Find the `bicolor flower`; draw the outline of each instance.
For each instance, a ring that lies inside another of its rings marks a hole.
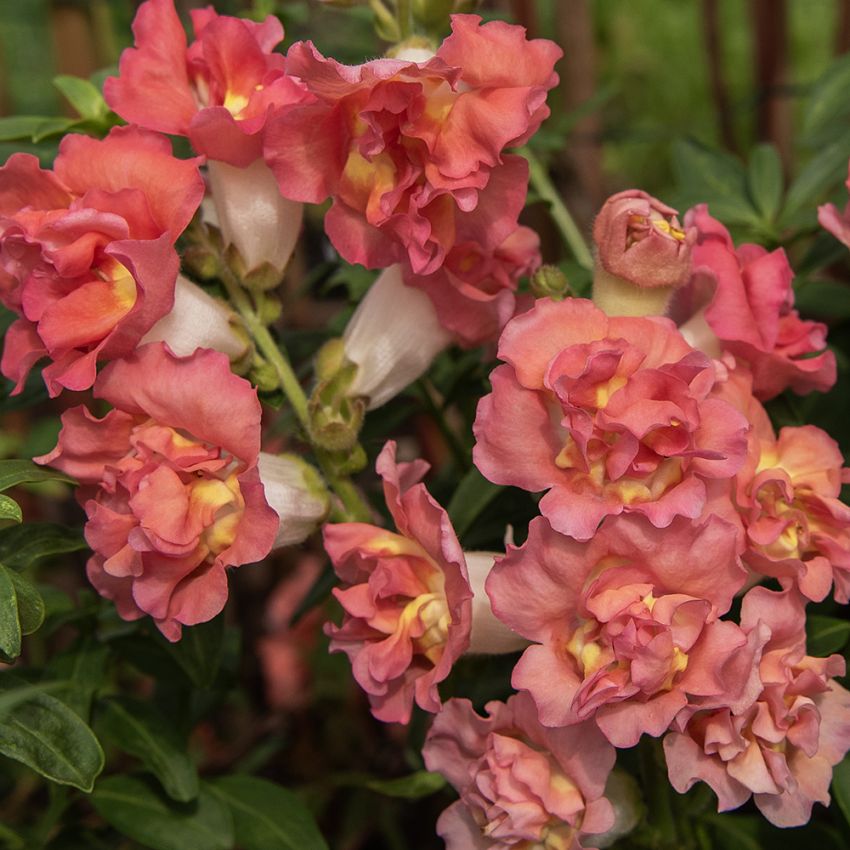
[[[477,715],[468,699],[453,699],[447,702],[430,729],[422,754],[429,770],[441,773],[460,793],[460,800],[444,811],[437,823],[438,834],[445,840],[447,850],[506,850],[535,847],[544,850],[589,850],[597,846],[593,838],[614,826],[615,815],[610,801],[604,795],[606,782],[616,759],[614,749],[591,723],[557,729],[541,727],[533,701],[522,692],[504,703],[493,701],[486,704],[487,717]]]
[[[719,621],[747,577],[738,559],[735,528],[713,515],[700,527],[681,517],[661,531],[637,516],[608,519],[589,543],[580,543],[554,531],[542,516],[531,521],[527,542],[498,561],[485,585],[496,617],[535,644],[527,649],[513,671],[513,687],[530,691],[544,726],[561,727],[593,720],[616,747],[633,747],[642,735],[661,736],[692,695],[715,696],[727,691],[727,668],[747,638],[734,623]]]
[[[7,331],[1,372],[16,381],[19,392],[33,364],[45,356],[52,361],[42,372],[51,396],[64,389],[83,390],[94,384],[97,362],[129,355],[152,326],[172,309],[179,260],[173,244],[194,215],[204,193],[196,160],[175,160],[166,137],[132,126],[113,129],[104,140],[70,134],[63,139],[52,171],[41,169],[35,156],[15,153],[0,170],[0,300],[20,317]]]
[[[745,244],[736,248],[726,228],[709,214],[706,205],[698,205],[686,214],[685,223],[697,229],[698,235],[692,254],[692,280],[677,294],[671,313],[677,320],[686,339],[713,357],[727,351],[746,364],[753,375],[753,393],[761,400],[770,399],[789,387],[798,394],[831,389],[836,379],[835,355],[826,349],[826,327],[820,323],[801,319],[795,309],[792,285],[793,271],[782,248],[769,253],[759,245]]]
[[[501,22],[484,23],[475,15],[454,15],[451,36],[444,41],[433,58],[422,63],[397,59],[378,59],[353,68],[323,57],[310,42],[294,44],[287,54],[287,70],[307,87],[317,101],[276,113],[267,132],[265,158],[279,180],[282,193],[295,200],[319,203],[330,197],[334,201],[325,218],[326,233],[346,261],[377,269],[406,261],[415,275],[430,275],[442,267],[454,246],[475,243],[486,253],[495,251],[514,230],[525,200],[528,169],[524,158],[502,152],[527,141],[550,111],[545,104],[547,91],[558,82],[552,69],[562,50],[549,40],[526,40],[524,29]]]
[[[592,537],[604,516],[626,513],[641,513],[660,529],[669,525],[675,516],[700,517],[707,501],[706,481],[731,478],[744,463],[748,420],[728,403],[711,395],[717,372],[709,359],[689,346],[668,320],[658,317],[610,318],[587,300],[571,299],[557,303],[541,298],[533,309],[509,321],[499,342],[499,358],[507,362],[490,375],[493,392],[480,401],[474,428],[477,441],[473,455],[477,467],[493,482],[535,491],[546,490],[539,507],[555,529],[583,541]]]
[[[80,481],[78,496],[88,515],[84,536],[94,553],[87,563],[88,578],[102,596],[113,600],[122,618],[133,621],[149,614],[169,641],[180,639],[182,626],[205,622],[220,613],[228,596],[226,568],[262,560],[273,547],[279,524],[278,514],[267,504],[258,469],[261,408],[255,391],[247,381],[231,373],[227,356],[205,349],[185,358],[174,357],[163,344],[150,344],[107,366],[99,376],[93,392],[115,408],[98,420],[83,405],[64,412],[58,446],[37,461],[65,471]]]
[[[695,704],[684,710],[663,742],[672,787],[683,794],[697,781],[705,781],[718,796],[718,811],[738,808],[752,796],[757,807],[772,824],[782,827],[800,826],[809,820],[814,802],[829,805],[832,770],[850,749],[850,694],[834,680],[844,674],[845,662],[839,654],[819,659],[806,654],[804,600],[792,589],[779,593],[756,587],[742,600],[741,627],[761,650],[755,657],[758,685],[755,699],[742,707]]]
[[[465,558],[445,510],[434,501],[420,480],[428,467],[424,462],[396,464],[394,442],[388,442],[381,453],[375,466],[384,483],[384,496],[396,527],[395,532],[364,523],[328,524],[324,531],[325,548],[344,587],[333,592],[345,612],[341,626],[328,625],[332,651],[344,651],[351,660],[354,677],[369,697],[373,714],[382,721],[408,723],[414,702],[423,710],[435,712],[441,708],[437,684],[447,677],[455,661],[469,646],[472,610]]]

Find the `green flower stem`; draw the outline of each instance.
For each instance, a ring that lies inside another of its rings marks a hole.
[[[309,436],[309,419],[307,398],[288,360],[257,313],[247,293],[236,276],[222,259],[221,278],[231,302],[241,316],[258,349],[274,369],[283,391],[291,405],[305,434]],[[369,508],[350,479],[335,472],[329,455],[318,447],[314,447],[316,458],[328,485],[336,494],[345,510],[345,515],[338,518],[350,521],[368,521],[372,515]]]
[[[407,39],[412,35],[412,21],[411,0],[396,0],[396,8],[397,18],[401,42]]]
[[[526,147],[519,152],[528,160],[530,175],[530,183],[540,197],[549,203],[551,216],[578,263],[583,267],[589,270],[593,268],[593,258],[587,244],[573,218],[551,180],[547,170],[530,149]]]

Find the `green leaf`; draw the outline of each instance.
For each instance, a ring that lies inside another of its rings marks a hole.
[[[0,118],[0,142],[30,140],[37,143],[49,137],[62,135],[70,129],[76,122],[72,119],[56,117],[28,116],[12,116]]]
[[[60,75],[53,78],[53,83],[82,118],[92,120],[97,120],[106,116],[109,110],[100,91],[88,80],[70,75]]]
[[[229,808],[233,817],[237,847],[248,850],[327,850],[327,845],[320,833],[311,814],[295,795],[272,782],[249,776],[234,775],[216,779],[209,787]]]
[[[781,221],[786,222],[797,211],[812,206],[811,214],[812,224],[816,222],[815,203],[822,198],[831,188],[839,185],[846,179],[848,157],[850,157],[850,133],[845,133],[841,138],[824,148],[806,164],[789,188]]]
[[[769,144],[760,144],[751,153],[747,175],[747,187],[749,195],[756,209],[760,211],[766,222],[773,222],[780,208],[784,186],[782,163],[776,148]]]
[[[388,780],[373,779],[365,783],[365,787],[373,791],[387,796],[408,799],[418,799],[432,794],[442,789],[446,785],[446,781],[440,774],[430,772],[426,770],[421,770],[407,776]]]
[[[461,537],[470,529],[475,520],[493,499],[501,492],[503,488],[490,482],[482,476],[478,470],[473,468],[464,476],[449,503],[447,510],[457,536]]]
[[[180,804],[170,801],[148,782],[141,777],[116,775],[100,780],[90,800],[97,812],[113,827],[125,836],[153,850],[188,850],[192,848],[207,850],[231,850],[234,844],[233,825],[229,810],[203,785],[195,804]]]
[[[0,494],[0,520],[10,520],[18,523],[22,523],[22,514],[21,509],[17,502],[4,494]]]
[[[36,631],[44,623],[45,613],[45,605],[41,595],[37,588],[27,579],[15,572],[4,570],[11,579],[14,586],[17,599],[17,611],[22,635],[28,635]]]
[[[735,815],[727,813],[716,814],[712,813],[704,816],[704,820],[710,823],[714,829],[719,840],[716,846],[726,848],[735,848],[735,850],[763,850],[757,838],[760,823],[759,818]]]
[[[850,319],[850,286],[843,283],[831,281],[810,281],[799,287],[795,295],[795,306],[805,314],[838,320]]]
[[[26,841],[19,835],[7,826],[0,822],[0,845],[7,850],[26,850]]]
[[[846,119],[850,114],[850,101],[847,97],[847,92],[850,88],[850,57],[842,56],[830,66],[817,82],[808,100],[803,125],[805,135],[810,138],[818,136],[825,130],[837,125],[846,126]]]
[[[161,638],[169,653],[186,673],[195,685],[204,688],[210,687],[216,678],[221,662],[224,634],[224,617],[220,614],[211,621],[190,627],[183,627],[182,637],[177,643],[170,643]]]
[[[90,719],[92,698],[102,686],[105,678],[105,670],[110,651],[109,647],[100,643],[93,637],[85,636],[65,652],[52,655],[45,668],[45,678],[56,678],[64,681],[65,685],[57,696],[86,722]]]
[[[16,485],[27,483],[37,483],[55,480],[74,485],[78,483],[72,478],[52,468],[39,466],[31,461],[25,460],[12,459],[0,461],[0,491],[4,491]]]
[[[11,573],[0,564],[0,658],[8,663],[19,657],[21,650],[21,628],[18,613],[18,605],[17,596]]]
[[[196,798],[199,792],[197,772],[172,724],[151,705],[124,697],[114,697],[99,703],[97,729],[101,736],[123,751],[140,759],[148,770],[155,775],[171,798],[180,802],[188,802]]]
[[[806,621],[807,643],[807,652],[812,656],[823,657],[839,651],[845,646],[850,636],[850,621],[819,615],[809,615]]]
[[[45,693],[40,693],[5,709],[0,724],[0,753],[25,764],[46,778],[60,784],[70,785],[86,792],[91,791],[96,778],[104,767],[104,755],[99,743],[91,730],[74,712],[58,699]],[[0,685],[3,695],[21,685],[22,680],[7,674],[0,678]]]
[[[845,757],[843,761],[836,766],[833,770],[832,793],[848,824],[850,824],[850,757]]]
[[[44,557],[87,549],[87,545],[80,531],[51,523],[28,523],[0,530],[0,562],[11,568],[23,568]]]

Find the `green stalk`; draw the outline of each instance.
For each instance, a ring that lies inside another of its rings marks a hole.
[[[396,0],[396,12],[401,42],[407,39],[412,35],[412,19],[411,0]]]
[[[593,268],[593,258],[587,244],[573,218],[550,178],[547,170],[530,149],[526,147],[519,152],[528,160],[531,185],[540,196],[549,203],[551,216],[572,253],[576,261],[583,267],[589,270]]]
[[[230,268],[222,261],[221,278],[231,302],[242,318],[258,349],[274,369],[283,391],[291,405],[305,434],[309,438],[308,400],[290,363],[257,313],[246,291]],[[314,446],[315,455],[328,485],[337,495],[345,510],[345,516],[340,518],[351,521],[368,521],[372,513],[349,478],[336,473],[330,458],[326,452]]]

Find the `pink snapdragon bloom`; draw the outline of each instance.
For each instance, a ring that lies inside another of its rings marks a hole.
[[[258,471],[261,408],[255,391],[249,382],[231,373],[227,356],[210,350],[199,350],[189,357],[177,359],[163,344],[150,344],[107,366],[98,377],[93,393],[115,407],[102,419],[95,418],[83,405],[64,412],[57,448],[36,462],[53,465],[81,481],[77,497],[87,512],[86,539],[94,553],[86,565],[89,579],[101,595],[114,601],[121,617],[130,621],[149,614],[168,640],[178,640],[183,626],[205,622],[220,613],[227,598],[226,568],[257,561],[269,553],[279,527],[278,515],[267,505]]]
[[[594,222],[593,234],[599,264],[609,274],[643,288],[676,287],[684,283],[690,274],[690,257],[692,245],[696,240],[696,230],[692,227],[682,228],[677,217],[677,211],[643,191],[635,189],[616,193],[606,201]]]
[[[687,339],[714,357],[721,351],[730,353],[747,364],[753,375],[753,393],[761,400],[770,399],[789,387],[798,394],[829,390],[837,380],[835,355],[826,349],[826,328],[823,324],[801,319],[793,307],[792,270],[782,248],[769,253],[759,245],[745,244],[736,249],[726,227],[709,215],[706,205],[699,205],[686,213],[686,225],[696,227],[699,235],[692,254],[693,277],[679,294],[673,311]]]
[[[777,578],[785,586],[792,584],[809,600],[822,601],[834,585],[835,600],[846,604],[850,599],[850,508],[839,500],[841,486],[850,473],[843,465],[843,457],[838,445],[830,436],[816,426],[784,427],[777,437],[763,408],[753,399],[748,415],[753,423],[747,462],[737,477],[735,500],[746,530],[747,548],[742,559],[754,572]]]
[[[14,391],[19,393],[33,364],[46,355],[53,361],[42,372],[51,396],[58,395],[62,389],[83,390],[93,385],[97,362],[129,355],[151,327],[171,310],[179,262],[174,243],[191,219],[203,196],[203,183],[195,160],[174,159],[169,141],[163,137],[133,126],[113,129],[103,141],[75,134],[63,138],[52,171],[41,169],[35,156],[15,153],[0,170],[0,301],[21,317],[8,329],[0,370],[18,383]]]
[[[692,695],[718,695],[727,689],[725,669],[746,638],[736,624],[719,621],[747,577],[736,555],[737,540],[734,527],[713,515],[700,527],[680,517],[662,532],[638,516],[607,519],[591,542],[583,544],[555,532],[543,517],[532,520],[527,541],[497,562],[485,585],[496,616],[515,631],[538,644],[527,649],[513,671],[512,686],[531,692],[544,725],[558,727],[594,719],[611,743],[619,747],[633,747],[643,733],[659,737]]]
[[[846,246],[850,247],[850,202],[841,214],[833,204],[826,204],[818,207],[818,220],[821,226]],[[850,175],[845,184],[850,192]],[[850,171],[850,162],[847,169]]]
[[[493,392],[480,401],[474,428],[477,441],[473,454],[475,464],[490,481],[534,491],[547,490],[539,508],[557,530],[581,540],[591,539],[603,517],[624,512],[645,514],[656,527],[665,528],[676,515],[699,518],[707,501],[706,480],[732,478],[744,461],[748,423],[729,403],[710,396],[717,375],[710,360],[690,347],[667,319],[657,318],[610,318],[588,301],[576,298],[557,303],[541,298],[532,310],[509,321],[499,342],[499,358],[507,362],[490,375]]]
[[[333,204],[325,218],[325,231],[341,255],[348,261],[380,269],[406,260],[416,276],[437,272],[454,246],[475,242],[484,253],[495,251],[517,227],[517,217],[525,202],[528,168],[523,157],[502,154],[504,149],[525,143],[548,114],[546,94],[559,80],[552,67],[563,51],[549,40],[526,40],[524,29],[501,22],[482,23],[477,15],[454,15],[451,36],[444,41],[433,58],[423,63],[394,59],[378,59],[352,68],[323,57],[311,43],[296,43],[287,54],[287,72],[299,78],[317,102],[277,112],[269,125],[265,155],[286,197],[317,204],[332,196]]]
[[[471,597],[464,556],[445,510],[436,503],[420,480],[429,466],[422,461],[399,464],[395,461],[396,444],[388,441],[375,466],[384,483],[384,495],[397,529],[396,533],[365,523],[328,524],[324,531],[325,548],[344,587],[333,592],[345,611],[342,626],[327,625],[331,651],[344,651],[351,660],[354,677],[368,695],[374,716],[386,722],[408,723],[414,701],[424,710],[434,712],[441,708],[437,684],[447,677],[455,661],[469,645],[471,624]]]
[[[406,284],[423,290],[432,300],[441,326],[450,332],[458,343],[466,347],[476,347],[489,342],[495,342],[507,322],[517,311],[515,292],[520,278],[534,272],[541,264],[539,236],[529,228],[520,225],[495,251],[485,252],[474,242],[457,244],[450,250],[442,267],[431,275],[416,275],[408,268],[404,278]]]
[[[167,134],[187,136],[198,153],[240,167],[246,167],[262,156],[262,135],[270,109],[311,99],[302,86],[285,72],[286,58],[272,51],[285,35],[279,20],[271,15],[261,24],[242,18],[220,16],[210,7],[190,11],[196,39],[190,46],[172,0],[147,0],[139,8],[133,24],[136,46],[123,52],[119,67],[120,76],[108,78],[103,91],[107,103],[124,119]]]
[[[445,841],[447,850],[506,850],[533,847],[543,850],[588,850],[596,846],[592,835],[606,832],[614,825],[614,809],[604,794],[605,785],[615,760],[615,751],[591,723],[560,729],[547,729],[539,724],[533,702],[526,694],[517,694],[504,703],[492,701],[487,704],[488,717],[478,716],[467,699],[451,699],[436,717],[422,751],[428,769],[442,774],[459,792],[461,799],[447,809],[438,820],[437,832]]]
[[[804,600],[792,589],[780,593],[756,587],[747,594],[742,604],[741,627],[752,636],[759,629],[765,633],[756,640],[762,647],[758,671],[761,686],[756,699],[744,708],[695,705],[684,710],[663,742],[670,782],[682,794],[697,781],[705,781],[717,794],[719,812],[739,807],[753,795],[756,806],[771,823],[781,827],[800,826],[809,820],[814,801],[828,806],[832,767],[841,761],[850,747],[850,694],[833,680],[844,674],[845,662],[838,654],[822,659],[806,655]]]

